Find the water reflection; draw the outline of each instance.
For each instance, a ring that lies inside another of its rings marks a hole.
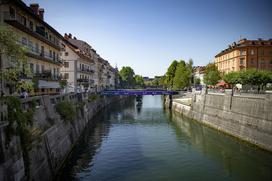
[[[162,100],[161,96],[144,96],[141,106],[138,107],[134,97],[122,103],[117,103],[100,113],[94,118],[95,126],[90,124],[84,133],[79,143],[75,147],[70,157],[67,162],[59,180],[92,180],[107,181],[114,180],[123,181],[139,180],[143,181],[158,180],[233,180],[272,180],[272,154],[266,152],[241,142],[233,138],[206,127],[196,122],[168,112],[163,109]]]
[[[206,156],[214,160],[223,166],[224,170],[230,178],[239,178],[242,180],[272,180],[272,155],[265,151],[246,143],[242,143],[235,138],[226,135],[215,130],[202,125],[197,122],[181,116],[180,114],[172,114],[168,113],[172,123],[172,126],[176,133],[176,135],[179,141],[187,140],[194,148],[199,151]]]

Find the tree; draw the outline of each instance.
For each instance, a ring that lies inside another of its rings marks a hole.
[[[190,59],[188,63],[184,63],[186,62],[182,60],[178,63],[178,65],[176,69],[175,76],[173,82],[173,88],[176,89],[181,89],[187,87],[189,87],[191,85],[191,81],[192,69],[193,61]]]
[[[272,73],[268,71],[263,70],[249,69],[240,72],[241,83],[245,85],[254,85],[258,86],[258,91],[269,83],[272,83],[271,75]]]
[[[31,74],[29,68],[27,64],[25,53],[26,52],[24,47],[16,43],[18,39],[16,35],[11,31],[7,29],[1,28],[0,29],[0,58],[1,80],[1,91],[3,91],[3,86],[4,82],[9,87],[10,93],[14,92],[14,90],[19,90],[24,89],[29,91],[33,89],[33,86],[31,81],[22,80],[21,78],[23,77],[27,77]],[[8,65],[4,65],[4,63],[2,59],[4,56],[9,60]]]
[[[134,71],[131,67],[127,66],[126,67],[122,67],[122,68],[119,73],[121,80],[121,86],[125,88],[133,88],[135,84],[135,82],[134,75],[135,75]]]
[[[134,79],[135,77],[135,80],[136,86],[141,87],[145,86],[144,85],[144,81],[143,77],[139,75],[135,75]]]
[[[178,63],[175,59],[171,64],[167,70],[167,73],[166,71],[164,82],[165,80],[164,84],[167,86],[165,87],[172,89],[173,87],[173,82],[175,75],[176,70]]]
[[[242,83],[241,75],[240,72],[231,72],[227,74],[226,73],[223,77],[223,80],[227,83],[233,85]]]
[[[217,67],[214,63],[209,63],[206,67],[204,74],[204,83],[207,85],[216,85],[221,78],[220,72],[219,71]]]
[[[200,85],[201,83],[201,82],[200,78],[196,77],[194,79],[194,84],[196,85]]]

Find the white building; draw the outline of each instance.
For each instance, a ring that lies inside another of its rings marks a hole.
[[[94,62],[89,55],[82,51],[76,46],[72,44],[68,41],[64,41],[61,56],[64,62],[63,61],[63,66],[61,69],[61,73],[63,77],[63,78],[67,80],[67,86],[65,92],[77,92],[90,91],[94,91],[95,87],[94,82],[94,73],[95,71]]]
[[[194,81],[196,78],[200,79],[200,85],[205,85],[204,82],[204,78],[205,66],[197,66],[193,68],[193,73]]]
[[[77,68],[70,67],[69,63],[64,63],[64,67],[61,70],[63,76],[73,74],[67,78],[68,82],[68,86],[72,88],[74,86],[74,91],[77,90],[81,91],[85,89],[82,85],[82,80],[80,85],[79,81],[75,81],[77,77],[77,79],[84,79],[83,83],[86,85],[85,79],[88,79],[89,83],[88,89],[94,90],[96,91],[100,91],[106,88],[115,88],[115,78],[116,73],[113,68],[108,61],[104,60],[87,42],[78,39],[74,37],[70,34],[69,35],[65,34],[64,38],[67,42],[66,43],[68,48],[64,52],[62,55],[62,59],[66,62],[77,62],[77,65],[73,65],[76,63],[71,63],[71,66],[77,66]],[[82,71],[82,66],[83,68],[84,71]]]

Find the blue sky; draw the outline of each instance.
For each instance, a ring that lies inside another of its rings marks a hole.
[[[187,61],[190,57],[194,60],[194,65],[204,65],[213,60],[216,54],[241,37],[251,39],[261,38],[266,39],[272,38],[272,0],[158,0],[24,0],[25,4],[34,3],[39,3],[41,7],[45,8],[45,21],[47,22],[62,34],[67,33],[71,33],[79,39],[87,41],[101,56],[109,61],[114,67],[117,63],[119,69],[123,66],[131,66],[134,70],[136,74],[152,77],[156,75],[163,75],[169,65],[174,59],[178,60],[182,59]]]

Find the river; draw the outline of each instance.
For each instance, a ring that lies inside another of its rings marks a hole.
[[[143,103],[141,107],[137,107],[134,99],[130,99],[122,103],[117,103],[99,113],[94,119],[97,124],[91,124],[87,127],[80,140],[73,150],[66,162],[58,180],[107,181],[154,181],[207,180],[207,181],[216,180],[272,180],[272,154],[246,143],[202,125],[197,122],[169,112],[163,109],[163,101],[161,96],[143,96]]]

